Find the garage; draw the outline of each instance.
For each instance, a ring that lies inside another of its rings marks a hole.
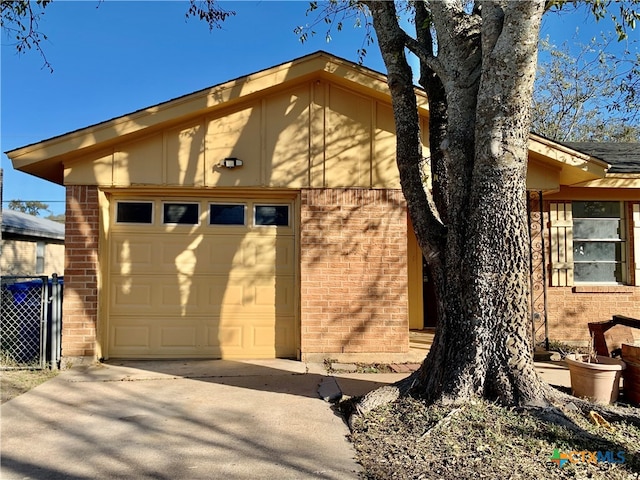
[[[408,350],[408,310],[422,317],[421,308],[407,306],[417,296],[408,285],[420,285],[421,272],[407,273],[407,215],[395,161],[395,128],[386,77],[322,51],[303,57],[8,152],[16,168],[64,186],[66,193],[65,234],[65,293],[62,326],[62,355],[64,364],[105,359],[267,358],[280,357],[316,361],[343,356],[369,362],[405,355]],[[426,95],[416,92],[425,133],[428,115]]]
[[[296,248],[294,222],[294,201],[290,199],[230,198],[115,198],[110,200],[109,254],[108,287],[108,356],[112,358],[254,358],[297,357],[299,347],[296,289]]]

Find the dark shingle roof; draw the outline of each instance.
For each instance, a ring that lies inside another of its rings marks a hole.
[[[46,238],[60,240],[64,240],[65,232],[65,225],[54,221],[11,210],[2,210],[2,232],[17,234],[34,237]]]
[[[609,163],[611,166],[607,173],[640,173],[640,143],[593,142],[564,142],[565,145],[569,147]]]

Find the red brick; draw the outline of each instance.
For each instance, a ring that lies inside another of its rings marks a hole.
[[[63,356],[92,356],[95,351],[95,327],[97,320],[97,250],[99,226],[97,188],[93,186],[68,186],[66,192],[67,200],[65,250],[65,301],[63,307],[63,326],[62,349]]]
[[[407,225],[405,205],[401,192],[359,189],[320,189],[302,191],[301,214],[303,221],[301,232],[301,272],[302,292],[301,313],[303,353],[331,353],[348,352],[405,351],[408,338],[407,298],[395,293],[406,288],[406,237]],[[305,340],[305,325],[312,325],[328,328],[322,344]],[[384,324],[392,314],[397,317],[392,326]],[[395,332],[389,341],[386,336],[387,331]],[[392,237],[395,247],[388,248]],[[310,295],[314,302],[305,301]],[[318,295],[324,302],[317,302]],[[385,308],[390,311],[383,314]]]

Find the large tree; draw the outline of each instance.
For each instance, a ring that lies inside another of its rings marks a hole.
[[[439,303],[438,329],[432,347],[421,368],[406,381],[364,400],[363,409],[409,390],[430,400],[463,401],[475,397],[494,398],[506,404],[545,404],[549,399],[549,391],[537,376],[531,354],[528,324],[528,241],[525,196],[530,110],[537,57],[537,39],[545,4],[543,0],[515,2],[477,2],[469,9],[460,1],[414,2],[412,11],[416,34],[412,37],[400,27],[394,2],[367,2],[387,71],[397,131],[397,161],[402,187],[418,241],[432,273]],[[420,61],[420,83],[427,92],[430,111],[429,133],[433,188],[433,202],[423,186],[419,167],[423,157],[412,73],[405,52],[408,48]]]
[[[476,1],[446,0],[402,2],[380,2],[371,0],[355,3],[367,6],[386,68],[395,120],[400,181],[417,238],[432,275],[439,304],[437,330],[433,345],[419,370],[401,382],[370,393],[356,405],[362,412],[407,393],[418,395],[430,401],[463,402],[478,396],[510,405],[548,405],[557,395],[538,377],[532,360],[528,318],[528,237],[525,200],[530,112],[537,59],[539,30],[544,12],[566,6],[564,1]],[[425,189],[420,167],[426,152],[422,152],[413,73],[406,52],[411,52],[419,61],[419,82],[427,94],[429,105],[429,137],[432,190]],[[638,16],[632,5],[621,4],[620,22],[616,23],[620,39]],[[604,17],[610,2],[595,0],[586,5],[597,18]],[[324,15],[330,15],[341,9],[341,4],[332,2]],[[416,27],[411,35],[402,26],[407,23]]]
[[[479,396],[511,405],[545,405],[553,399],[553,392],[537,377],[531,354],[528,319],[528,234],[526,217],[525,190],[531,103],[536,68],[538,36],[543,12],[566,3],[562,1],[456,0],[429,0],[404,2],[347,0],[325,3],[324,17],[330,24],[336,13],[350,8],[370,17],[387,71],[397,133],[397,164],[402,188],[418,241],[431,270],[439,303],[439,320],[435,341],[421,368],[402,382],[371,393],[359,403],[360,412],[408,392],[432,401],[460,402]],[[427,153],[422,151],[419,119],[412,72],[406,53],[411,52],[420,60],[419,83],[427,92],[430,113],[429,132],[432,189],[424,187],[421,166]],[[214,27],[230,13],[219,9],[215,1],[191,2],[188,14],[198,16]],[[593,0],[588,4],[596,17],[603,16],[609,1]],[[632,24],[639,14],[623,6],[621,27]],[[410,34],[401,27],[400,18],[409,18],[416,31]],[[35,38],[28,28],[21,38],[27,42]],[[312,9],[318,9],[318,2],[312,2]]]

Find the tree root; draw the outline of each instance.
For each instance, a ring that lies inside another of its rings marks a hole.
[[[624,422],[640,428],[640,408],[630,407],[623,408],[615,405],[609,405],[594,403],[584,399],[578,398],[562,392],[557,391],[554,395],[554,404],[567,408],[566,407],[571,404],[587,417],[590,412],[595,412],[600,415],[603,419],[609,422]]]
[[[599,437],[588,432],[568,416],[566,412],[573,411],[577,412],[590,421],[602,427],[613,432],[613,428],[608,422],[625,422],[640,428],[640,409],[631,407],[627,409],[612,405],[605,405],[591,402],[585,399],[578,398],[568,394],[550,389],[552,393],[548,398],[552,405],[546,407],[530,406],[522,407],[532,415],[546,422],[560,426],[588,441],[597,442]]]
[[[413,372],[411,375],[391,385],[384,386],[376,389],[357,399],[354,398],[347,400],[347,404],[340,406],[340,410],[344,412],[349,428],[353,431],[353,422],[357,419],[376,408],[393,402],[402,396],[406,395],[419,384],[417,372]]]
[[[596,442],[598,437],[586,431],[574,422],[562,409],[555,407],[540,408],[536,407],[532,408],[526,407],[525,410],[531,415],[547,423],[557,425],[566,429],[576,435],[588,441]]]
[[[426,437],[430,435],[434,432],[437,432],[451,423],[451,418],[457,414],[462,411],[463,407],[459,407],[452,410],[442,419],[430,428],[425,431],[419,438],[419,440],[423,440]]]
[[[606,422],[624,422],[640,428],[640,408],[623,408],[613,405],[598,404],[566,394],[547,385],[543,394],[544,400],[519,407],[546,422],[558,425],[589,440],[594,440],[598,437],[591,435],[573,421],[565,412],[569,410],[577,410],[587,418],[593,411]],[[391,385],[384,386],[374,390],[359,398],[351,398],[338,404],[338,409],[344,416],[350,429],[353,430],[353,425],[355,421],[374,409],[393,402],[404,396],[420,391],[421,382],[417,371],[409,376]],[[458,404],[464,401],[446,402],[446,399],[442,399],[445,403]],[[424,433],[429,434],[433,428]]]

